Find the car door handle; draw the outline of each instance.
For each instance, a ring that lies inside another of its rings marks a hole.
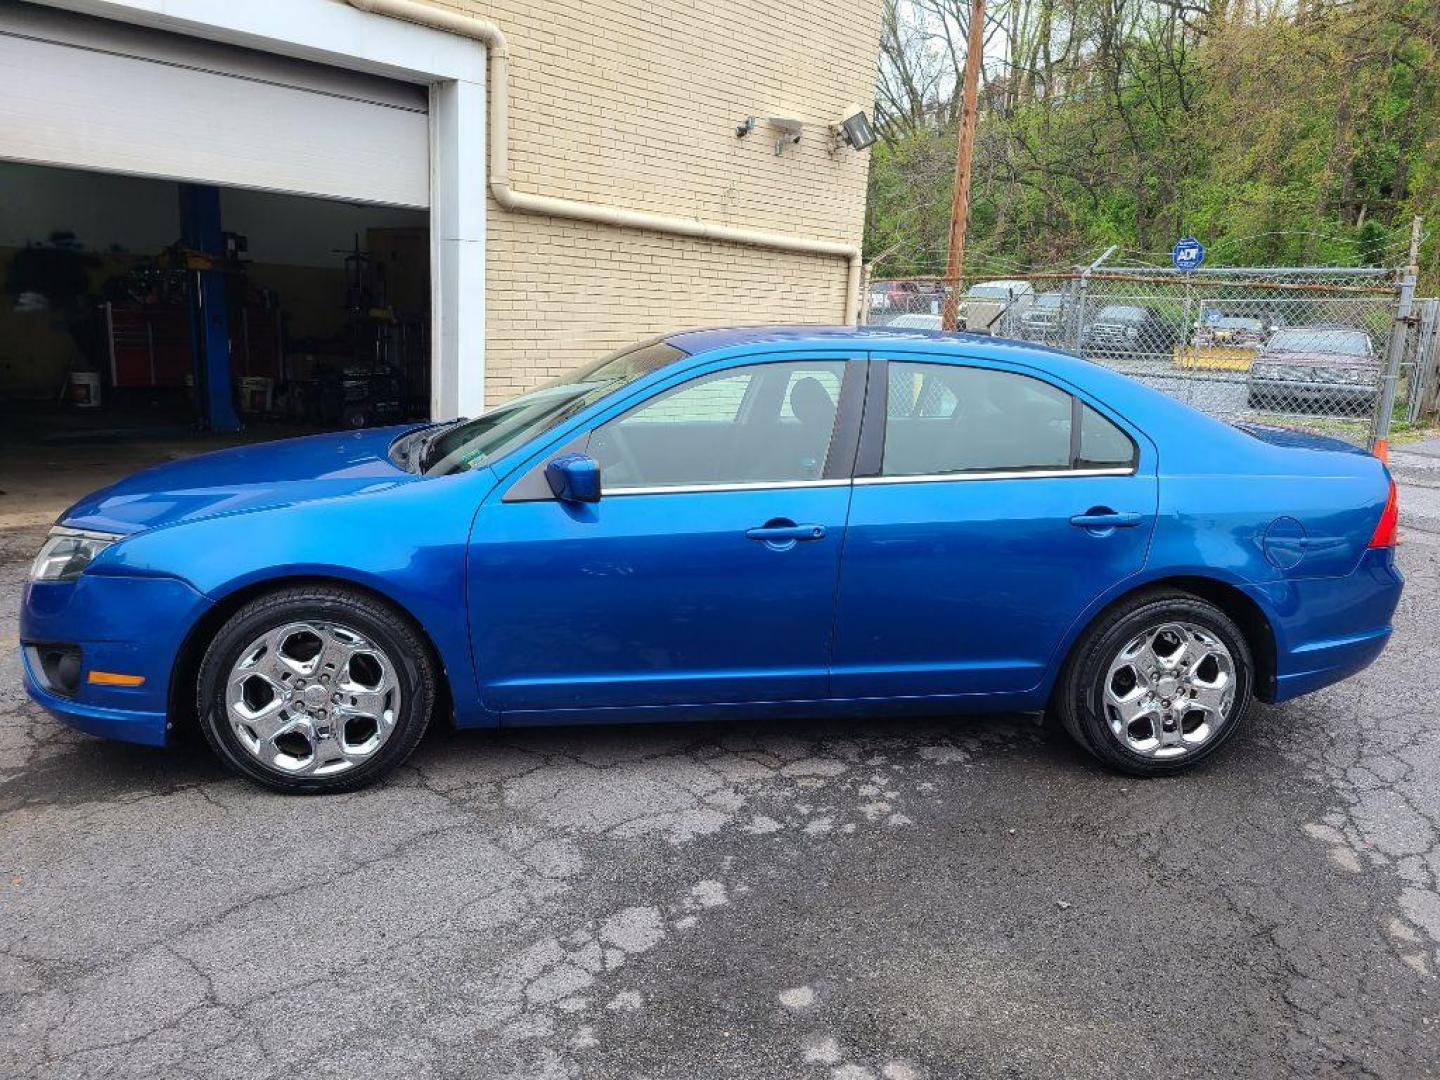
[[[1143,521],[1143,515],[1136,512],[1118,512],[1099,508],[1069,518],[1071,524],[1077,527],[1091,529],[1103,529],[1126,528],[1138,526]]]
[[[826,534],[825,526],[817,524],[800,524],[772,522],[765,525],[748,529],[745,534],[748,538],[773,544],[803,542],[823,539]]]

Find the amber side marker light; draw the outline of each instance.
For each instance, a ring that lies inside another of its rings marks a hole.
[[[92,684],[125,687],[137,687],[143,685],[145,681],[144,676],[108,672],[93,670],[88,673],[88,682]]]

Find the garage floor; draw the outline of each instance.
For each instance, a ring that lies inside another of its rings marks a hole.
[[[1400,556],[1409,581],[1391,649],[1361,678],[1282,708],[1257,707],[1235,744],[1195,775],[1142,783],[1105,773],[1064,740],[1015,718],[947,723],[747,724],[462,734],[436,730],[392,783],[355,794],[311,800],[276,797],[227,776],[201,748],[158,751],[101,742],[63,729],[23,699],[13,638],[0,651],[0,1075],[8,1077],[396,1077],[897,1080],[957,1077],[1433,1076],[1440,1073],[1440,708],[1430,686],[1440,608],[1440,537],[1412,526]],[[0,530],[0,636],[11,633],[24,569],[47,521],[78,486],[175,447],[128,446],[128,461],[69,449],[13,503]]]
[[[203,435],[190,433],[177,424],[172,432],[161,429],[148,436],[107,437],[103,432],[90,431],[70,442],[16,437],[12,431],[0,444],[0,529],[52,524],[60,513],[79,497],[146,467],[213,450],[304,434],[309,430],[293,425],[253,425],[243,432],[229,435]]]

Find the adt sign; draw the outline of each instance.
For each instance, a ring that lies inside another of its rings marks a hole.
[[[1204,246],[1193,236],[1187,236],[1178,241],[1172,251],[1172,260],[1176,268],[1183,271],[1191,271],[1196,269],[1202,264],[1205,254]]]

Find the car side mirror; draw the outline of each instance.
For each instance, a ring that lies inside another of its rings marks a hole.
[[[565,454],[550,461],[545,468],[546,479],[555,498],[561,501],[576,503],[597,503],[601,497],[601,465],[596,459],[587,454],[577,452]]]

